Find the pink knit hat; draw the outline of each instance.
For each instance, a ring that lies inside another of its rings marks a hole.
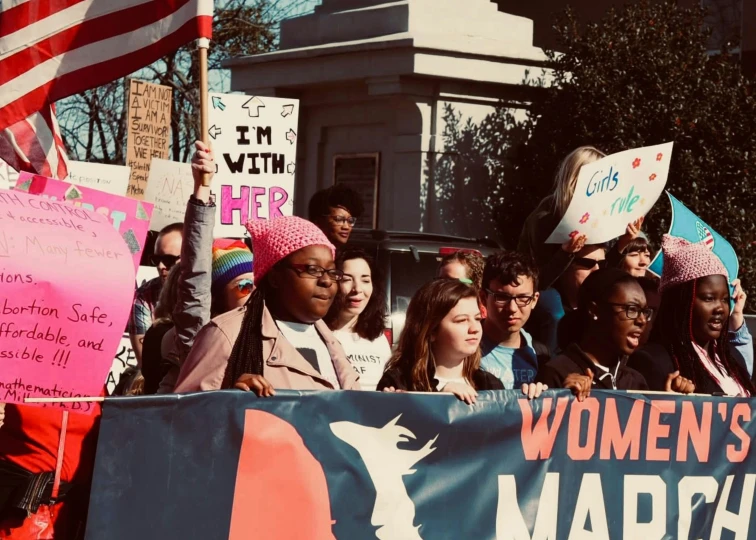
[[[311,222],[295,216],[285,216],[267,220],[251,220],[247,223],[246,227],[252,238],[254,257],[254,264],[255,280],[260,281],[274,265],[292,253],[306,247],[314,245],[321,245],[329,248],[335,258],[335,248],[322,231]]]
[[[712,249],[703,242],[693,243],[681,238],[668,235],[664,235],[662,240],[663,262],[663,267],[659,291],[661,292],[669,287],[711,275],[724,275],[729,283],[729,277],[725,267],[717,255],[713,253]]]

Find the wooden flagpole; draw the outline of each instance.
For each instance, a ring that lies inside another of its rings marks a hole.
[[[200,38],[197,43],[199,56],[200,98],[200,136],[201,140],[205,145],[209,146],[208,105],[208,59],[209,39],[205,38]],[[202,180],[204,186],[210,186],[210,174],[204,173]]]

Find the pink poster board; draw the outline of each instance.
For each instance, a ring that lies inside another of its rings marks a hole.
[[[83,208],[17,191],[0,190],[0,402],[23,402],[28,397],[75,397],[100,395],[128,318],[133,297],[134,271],[131,252],[111,223],[103,215]]]
[[[93,211],[106,217],[125,242],[133,258],[135,271],[139,266],[141,258],[143,252],[153,210],[153,204],[125,197],[107,193],[90,188],[78,186],[62,181],[26,172],[20,172],[15,189],[53,200],[66,201],[76,206]]]

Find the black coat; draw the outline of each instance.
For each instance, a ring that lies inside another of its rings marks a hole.
[[[598,378],[603,373],[585,353],[575,343],[566,348],[562,354],[540,368],[536,381],[547,385],[551,388],[562,388],[566,377],[571,374],[585,375],[588,368],[594,373],[593,388],[614,390],[610,377]],[[617,390],[648,390],[649,387],[643,375],[634,369],[627,366],[623,358],[617,373],[616,381]]]
[[[676,365],[665,345],[653,342],[649,342],[632,354],[629,359],[628,364],[643,375],[648,383],[650,389],[654,391],[664,391],[667,379],[669,374],[677,371]],[[707,377],[706,381],[697,381],[695,392],[705,394],[721,393],[722,390],[713,379]],[[739,364],[747,374],[747,370],[743,356],[731,345],[729,351],[731,359]]]
[[[398,390],[413,391],[409,373],[405,375],[397,368],[392,368],[384,373],[377,386],[377,390],[381,391],[385,388],[392,387]],[[483,370],[479,369],[473,375],[473,383],[476,390],[504,390],[504,385],[498,378]],[[430,365],[428,374],[434,393],[439,382],[435,379],[435,370]]]

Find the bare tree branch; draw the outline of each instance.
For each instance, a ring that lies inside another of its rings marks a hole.
[[[61,101],[57,104],[58,118],[65,143],[72,158],[107,163],[124,163],[127,127],[128,89],[124,78]],[[227,85],[229,73],[220,66],[223,60],[230,57],[257,54],[274,50],[278,42],[278,28],[281,20],[295,14],[301,14],[314,7],[316,0],[216,0],[213,23],[213,37],[208,64],[212,74],[210,78],[211,91],[222,91]],[[129,76],[171,87],[173,91],[171,148],[170,155],[175,161],[185,161],[191,153],[193,141],[198,137],[199,81],[198,55],[192,43]]]

